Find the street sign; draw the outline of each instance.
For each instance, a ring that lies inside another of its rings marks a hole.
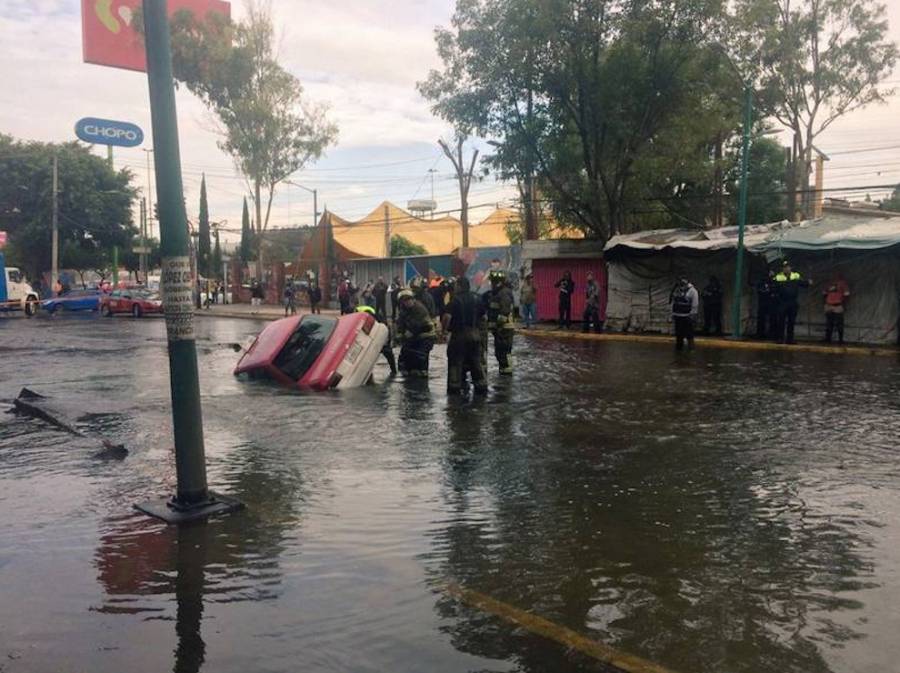
[[[142,0],[82,0],[83,61],[89,63],[146,72],[146,57],[143,37],[134,29],[134,21],[141,9]],[[205,16],[210,12],[218,12],[230,18],[230,4],[222,0],[168,0],[167,11],[169,16],[182,9],[187,9],[199,16]]]
[[[143,131],[137,125],[127,122],[117,121],[88,117],[78,121],[75,126],[75,131],[78,138],[87,143],[129,147],[139,146],[143,141],[144,137]]]

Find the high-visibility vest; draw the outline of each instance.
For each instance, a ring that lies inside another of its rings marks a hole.
[[[790,273],[790,277],[786,276],[783,272],[777,274],[774,279],[777,282],[785,282],[789,281],[800,280],[801,277],[799,273],[793,271]]]

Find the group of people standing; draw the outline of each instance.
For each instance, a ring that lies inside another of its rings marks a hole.
[[[772,269],[755,284],[757,299],[757,314],[756,335],[757,339],[770,339],[780,343],[795,344],[795,325],[799,307],[800,290],[811,287],[812,281],[793,269],[788,260],[783,260],[779,270]],[[694,341],[694,326],[702,300],[703,305],[705,334],[722,335],[722,311],[723,291],[720,281],[712,276],[700,294],[687,278],[681,278],[671,291],[669,299],[676,338],[676,349],[681,350],[685,343],[692,349]],[[824,342],[831,343],[835,335],[839,344],[844,342],[844,313],[850,293],[849,286],[840,274],[836,273],[823,292],[825,323]]]
[[[285,286],[282,295],[282,301],[285,316],[297,314],[297,303],[298,299],[302,294],[306,294],[308,302],[310,306],[310,313],[316,314],[321,313],[322,291],[317,282],[299,284],[290,279],[285,282]]]

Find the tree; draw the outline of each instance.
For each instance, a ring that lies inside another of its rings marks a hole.
[[[883,210],[895,212],[900,212],[900,183],[894,189],[890,198],[884,200],[879,204],[879,208]]]
[[[54,155],[58,162],[58,199],[60,252],[64,251],[68,241],[74,244],[72,255],[78,254],[79,264],[83,261],[83,250],[99,249],[109,251],[114,245],[126,250],[137,231],[132,222],[132,206],[137,192],[131,184],[133,175],[128,170],[112,171],[104,158],[91,154],[89,148],[76,142],[57,144],[20,141],[0,133],[0,228],[9,233],[8,260],[23,269],[28,277],[36,278],[51,266],[52,188],[52,169]],[[87,270],[104,264],[92,263],[81,267]]]
[[[85,273],[93,271],[102,278],[106,278],[109,259],[104,250],[96,246],[91,240],[79,241],[68,239],[62,244],[60,256],[60,267],[75,270],[79,275],[81,282],[82,288],[86,288]]]
[[[724,122],[737,118],[733,110],[712,126],[693,125],[698,137],[662,142],[665,133],[680,122],[722,110],[721,95],[709,91],[719,80],[707,76],[707,64],[713,60],[702,43],[718,17],[716,3],[636,3],[625,6],[613,0],[459,0],[450,30],[438,30],[436,39],[445,69],[432,72],[420,88],[437,114],[458,126],[492,137],[496,151],[486,162],[503,179],[515,179],[520,186],[529,234],[536,234],[535,182],[538,178],[559,222],[574,225],[602,241],[628,227],[628,214],[648,198],[648,187],[659,184],[658,177],[649,185],[637,180],[639,166],[660,158],[663,149],[670,151],[673,164],[687,153],[697,153],[710,146],[712,140],[730,128]]]
[[[422,255],[428,254],[425,247],[414,243],[401,235],[394,234],[390,240],[390,251],[391,257],[400,257]]]
[[[888,25],[885,16],[885,6],[867,0],[737,0],[733,19],[737,37],[729,42],[740,46],[735,55],[753,80],[764,110],[794,133],[794,175],[802,194],[801,209],[804,217],[809,217],[812,202],[809,178],[814,140],[840,117],[870,104],[884,102],[894,91],[879,85],[892,71],[898,56],[897,45],[887,38]]]
[[[274,44],[274,29],[268,5],[250,0],[245,23],[235,23],[214,13],[200,20],[187,11],[177,12],[172,22],[173,74],[212,111],[219,122],[222,138],[218,146],[230,155],[247,181],[255,207],[255,241],[258,272],[262,271],[263,234],[267,229],[276,187],[289,176],[320,156],[326,147],[334,142],[338,129],[325,118],[326,107],[312,104],[305,100],[300,82],[277,62]]]
[[[783,219],[786,199],[783,194],[785,190],[786,161],[784,148],[775,140],[768,138],[760,138],[753,141],[749,151],[747,218],[747,224],[756,224],[774,222]],[[736,222],[737,218],[740,173],[739,164],[739,145],[735,142],[732,164],[727,174],[727,190],[730,196],[729,210],[731,222]]]
[[[211,250],[210,228],[205,177],[205,173],[201,180],[200,199],[198,221],[198,231],[199,235],[198,246],[198,269],[201,276],[210,277]]]
[[[450,149],[449,145],[442,139],[438,139],[438,144],[453,165],[456,173],[460,196],[460,218],[462,229],[462,247],[469,247],[468,200],[468,193],[471,185],[473,174],[479,151],[475,149],[467,168],[463,155],[463,146],[467,136],[465,132],[457,131],[455,138],[455,151]]]
[[[213,277],[219,278],[223,263],[220,242],[220,237],[218,228],[215,229],[214,236],[215,241],[212,256],[211,267],[211,271],[210,275]]]
[[[252,253],[253,247],[253,233],[251,227],[246,196],[243,201],[242,221],[241,238],[239,252],[241,261],[245,264],[253,259]]]

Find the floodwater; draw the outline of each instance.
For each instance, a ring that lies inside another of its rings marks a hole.
[[[341,393],[298,394],[230,375],[237,356],[227,344],[246,341],[261,325],[250,321],[201,319],[197,329],[210,487],[243,500],[246,511],[191,527],[169,527],[132,510],[133,503],[174,492],[167,363],[163,321],[66,317],[0,320],[0,399],[8,401],[25,385],[85,414],[78,427],[126,444],[131,454],[123,461],[98,461],[93,443],[51,429],[40,421],[0,413],[0,672],[113,673],[292,671],[607,671],[578,646],[562,644],[462,596],[455,586],[680,672],[885,672],[900,665],[900,467],[900,363],[893,359],[743,351],[702,351],[678,355],[665,346],[517,339],[515,377],[494,382],[486,401],[449,402],[444,392],[444,349],[436,347],[430,384],[394,382]]]

